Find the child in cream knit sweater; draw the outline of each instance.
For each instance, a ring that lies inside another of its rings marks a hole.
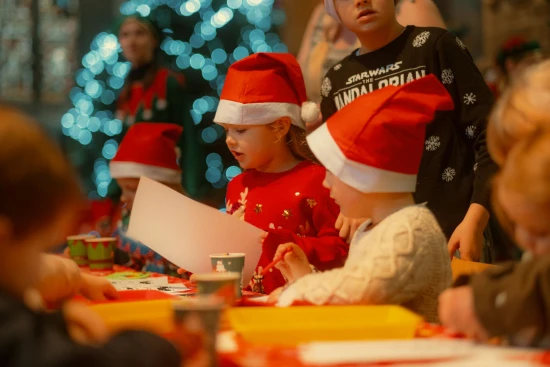
[[[326,123],[307,138],[311,149],[327,170],[324,185],[331,190],[331,195],[339,205],[344,216],[370,219],[361,225],[352,241],[348,258],[343,268],[316,274],[299,248],[292,243],[279,246],[276,257],[281,255],[285,258],[277,265],[290,284],[281,292],[273,293],[272,299],[278,298],[278,305],[290,305],[295,301],[305,301],[320,305],[327,304],[399,304],[412,310],[431,322],[437,321],[437,300],[440,293],[451,283],[451,271],[445,237],[432,213],[422,205],[415,205],[413,198],[418,170],[424,146],[426,125],[432,121],[436,111],[453,109],[453,103],[447,91],[434,76],[430,75],[400,87],[389,87],[360,97],[330,118]]]

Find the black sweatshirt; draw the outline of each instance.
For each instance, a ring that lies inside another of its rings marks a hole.
[[[461,223],[471,203],[477,203],[489,208],[488,180],[496,168],[490,157],[486,147],[486,125],[493,101],[493,96],[463,43],[449,32],[440,28],[408,26],[399,37],[384,47],[374,52],[357,56],[357,50],[329,70],[322,84],[321,112],[325,121],[332,115],[359,96],[390,85],[398,86],[433,73],[448,90],[454,101],[455,107],[454,111],[439,112],[432,123],[427,126],[425,148],[418,176],[418,183],[415,199],[417,203],[427,202],[428,207],[433,211],[447,237],[451,236],[457,225]]]
[[[167,341],[155,335],[138,331],[130,331],[119,334],[102,346],[94,347],[81,346],[73,342],[69,337],[63,316],[60,312],[50,314],[33,312],[20,301],[0,291],[0,365],[4,367],[131,367],[180,367],[180,356],[174,347]]]

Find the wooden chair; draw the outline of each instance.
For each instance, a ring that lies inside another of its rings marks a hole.
[[[451,263],[452,271],[453,283],[460,275],[469,275],[476,274],[482,272],[487,269],[499,267],[496,265],[488,264],[469,261],[462,260],[458,258],[454,257]]]

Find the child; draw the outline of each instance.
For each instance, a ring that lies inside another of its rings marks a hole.
[[[327,74],[322,84],[321,112],[325,121],[360,95],[366,94],[390,85],[399,86],[429,74],[435,74],[448,90],[454,100],[455,110],[436,114],[433,122],[427,127],[424,153],[418,176],[418,186],[414,196],[417,203],[427,202],[428,207],[432,210],[449,241],[449,247],[454,251],[459,246],[461,258],[469,260],[480,260],[484,233],[489,217],[487,183],[492,170],[492,163],[485,147],[485,132],[486,120],[492,105],[492,94],[463,43],[449,32],[439,28],[407,26],[403,27],[396,21],[394,1],[384,0],[358,1],[347,0],[325,0],[326,11],[356,34],[362,46],[333,67]]]
[[[178,192],[183,193],[181,182],[181,171],[177,163],[178,157],[177,142],[183,130],[180,126],[168,123],[139,123],[132,126],[125,136],[116,155],[110,164],[110,171],[111,175],[122,189],[121,201],[123,205],[122,218],[118,224],[115,234],[118,239],[118,247],[128,256],[120,256],[117,262],[129,266],[138,271],[148,271],[172,275],[176,276],[178,267],[172,264],[143,244],[126,236],[127,229],[135,195],[138,187],[140,177],[144,176],[162,183]]]
[[[31,289],[35,288],[40,280],[40,269],[43,253],[60,242],[73,227],[74,213],[81,208],[80,190],[72,170],[60,151],[35,124],[19,113],[0,106],[0,171],[2,175],[0,182],[0,302],[0,315],[2,330],[0,340],[0,352],[3,367],[29,366],[58,367],[81,366],[111,367],[120,366],[180,366],[180,358],[175,348],[168,342],[147,332],[129,331],[108,339],[106,330],[99,317],[84,306],[76,303],[68,303],[61,312],[43,313],[34,311],[25,305],[24,300]]]
[[[264,267],[270,263],[279,244],[290,241],[297,243],[306,253],[309,260],[319,268],[325,270],[341,266],[347,257],[348,246],[339,236],[334,226],[339,210],[326,189],[322,187],[324,169],[316,164],[305,140],[305,121],[314,121],[318,116],[319,112],[315,104],[306,101],[305,86],[300,68],[295,58],[289,54],[258,53],[233,64],[229,69],[222,93],[220,102],[214,121],[224,127],[227,133],[226,144],[245,172],[233,179],[228,186],[226,203],[228,212],[270,233],[263,243],[263,252],[250,285],[254,292],[269,293],[286,283],[278,270],[272,269],[265,277],[261,274]]]
[[[546,130],[535,133],[516,145],[511,151],[496,184],[496,197],[508,218],[514,223],[514,234],[519,245],[533,254],[534,258],[517,265],[513,264],[496,270],[485,272],[470,279],[469,285],[447,291],[441,296],[440,311],[441,321],[448,327],[478,339],[484,339],[497,336],[507,336],[512,344],[524,346],[538,346],[548,348],[550,344],[550,224],[550,132]]]
[[[437,321],[437,296],[449,285],[451,277],[450,263],[445,245],[445,237],[430,210],[421,205],[415,205],[412,194],[417,187],[417,175],[425,139],[425,125],[431,122],[436,111],[453,109],[453,102],[446,90],[434,76],[429,76],[399,87],[392,86],[361,97],[331,117],[327,122],[308,137],[308,142],[313,152],[326,167],[325,185],[345,216],[353,218],[371,218],[359,227],[351,244],[349,256],[343,268],[317,274],[309,274],[311,270],[300,249],[291,243],[278,247],[277,256],[284,255],[284,260],[277,265],[292,284],[280,294],[279,305],[289,305],[296,301],[305,301],[315,304],[400,304],[418,313],[431,322]]]

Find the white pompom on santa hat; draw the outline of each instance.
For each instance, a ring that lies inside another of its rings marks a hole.
[[[182,172],[177,162],[178,157],[177,150],[177,143],[183,131],[182,127],[172,123],[147,123],[143,122],[132,125],[122,140],[116,155],[110,163],[110,172],[112,177],[116,179],[121,178],[138,178],[144,176],[162,183],[175,184],[180,183]]]
[[[319,109],[316,103],[307,101],[306,90],[302,72],[297,60],[291,54],[279,53],[257,53],[243,59],[231,65],[226,77],[219,104],[214,120],[217,124],[248,125],[259,125],[270,124],[282,117],[289,117],[294,125],[305,128],[305,123],[314,122],[319,118]]]
[[[312,151],[326,169],[348,185],[364,193],[397,192],[406,193],[415,192],[417,184],[417,176],[425,144],[426,125],[432,122],[437,111],[446,111],[454,109],[454,102],[446,89],[435,76],[430,75],[399,87],[390,86],[359,97],[329,118],[327,122],[307,137],[307,141]]]

